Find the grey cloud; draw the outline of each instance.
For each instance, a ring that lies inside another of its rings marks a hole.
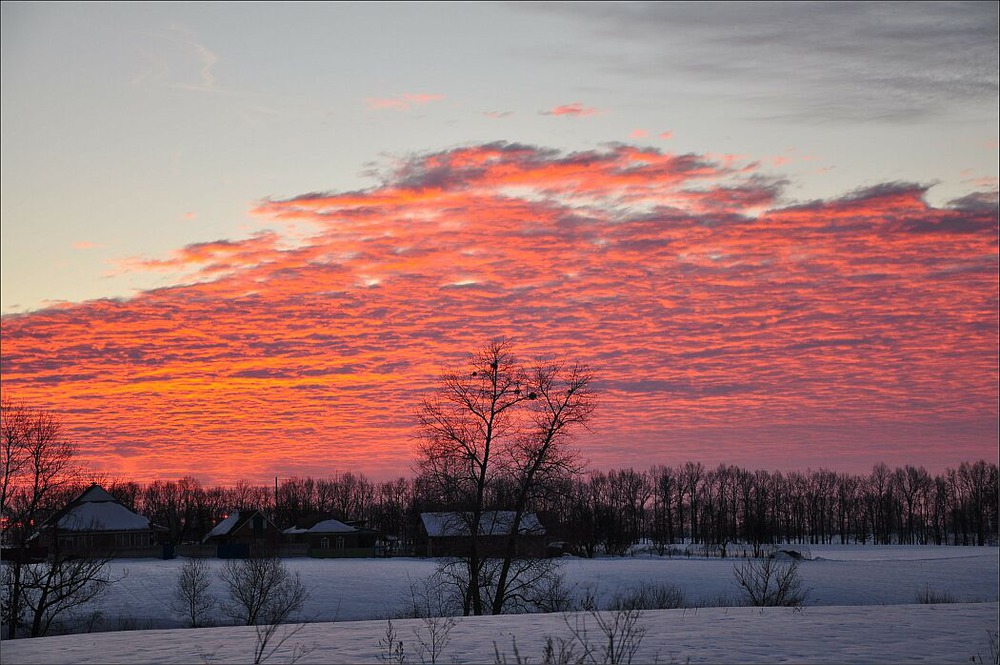
[[[762,3],[642,2],[638,3],[526,3],[517,6],[536,11],[556,12],[592,27],[604,43],[627,42],[629,47],[590,53],[604,69],[672,82],[679,76],[715,84],[723,95],[778,107],[769,115],[743,109],[743,113],[764,117],[819,121],[904,121],[934,116],[957,104],[981,104],[997,99],[998,7],[997,2],[830,2]]]
[[[984,212],[988,212],[996,215],[998,208],[998,191],[980,192],[972,193],[949,202],[948,207],[963,211]]]
[[[618,390],[628,393],[668,393],[683,394],[693,397],[707,397],[722,396],[750,392],[754,392],[759,387],[745,383],[697,383],[689,381],[651,380],[636,380],[634,381],[615,381],[603,382],[598,388],[602,390]]]

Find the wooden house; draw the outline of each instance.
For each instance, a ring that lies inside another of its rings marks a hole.
[[[155,526],[147,519],[124,506],[99,485],[93,484],[80,495],[43,522],[34,541],[38,545],[48,548],[49,554],[80,556],[159,557],[165,555],[160,541],[160,535],[166,532],[165,528]]]
[[[202,540],[202,546],[214,546],[218,557],[223,559],[240,558],[262,555],[278,555],[280,547],[284,540],[281,530],[259,510],[244,510],[232,512],[210,530]]]
[[[420,520],[418,551],[429,557],[450,556],[467,556],[471,546],[471,515],[467,513],[449,512],[421,513]],[[514,511],[485,511],[480,520],[478,545],[480,554],[487,556],[501,556],[505,553],[508,537],[513,527]],[[522,516],[516,540],[516,555],[525,558],[545,557],[545,530],[534,513],[526,513]]]
[[[378,535],[375,531],[343,523],[335,519],[312,519],[303,524],[285,530],[284,534],[289,541],[306,545],[308,556],[320,558],[363,557],[375,556],[375,546]]]

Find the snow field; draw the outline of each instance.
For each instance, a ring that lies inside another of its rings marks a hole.
[[[646,630],[637,662],[839,662],[969,662],[970,658],[990,662],[989,632],[997,630],[999,581],[997,548],[888,546],[810,546],[814,559],[801,562],[799,571],[810,592],[805,609],[715,607],[739,601],[731,570],[739,560],[642,557],[563,560],[565,582],[577,599],[592,591],[604,608],[614,595],[643,584],[668,583],[682,588],[688,609],[643,612],[641,623]],[[150,628],[154,630],[84,634],[0,642],[2,663],[158,663],[247,662],[253,658],[254,628],[183,629],[180,617],[170,610],[170,598],[182,560],[118,560],[111,573],[123,577],[90,611],[99,610],[105,628]],[[427,578],[436,569],[434,560],[401,558],[397,559],[285,559],[285,564],[300,574],[311,595],[301,616],[307,623],[284,644],[313,649],[301,663],[377,662],[388,619],[402,615],[412,586]],[[512,637],[521,656],[540,663],[545,636],[570,638],[568,622],[585,621],[596,642],[597,625],[589,615],[531,615],[460,618],[450,634],[450,641],[438,662],[494,662],[493,642],[514,663]],[[421,619],[392,619],[410,663],[419,663],[418,635],[428,627]],[[925,588],[960,602],[937,605],[917,605],[917,595]],[[288,650],[276,653],[269,662],[288,662]],[[221,597],[222,585],[213,575],[214,592]],[[215,573],[222,562],[210,559]]]

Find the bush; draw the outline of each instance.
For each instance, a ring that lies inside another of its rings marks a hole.
[[[624,610],[649,610],[672,609],[684,607],[685,597],[683,590],[678,586],[666,583],[659,584],[644,584],[623,594],[617,594],[612,598],[609,609],[613,611]]]
[[[775,558],[767,557],[760,559],[751,559],[734,566],[734,578],[742,594],[750,605],[758,607],[775,606],[794,607],[803,606],[809,591],[803,588],[801,578],[798,572],[798,563],[778,562]]]
[[[274,625],[284,623],[303,607],[308,594],[297,573],[293,576],[282,561],[276,557],[263,556],[239,560],[235,559],[227,560],[222,569],[220,575],[229,595],[228,601],[223,604],[223,611],[237,623],[247,625]]]
[[[916,599],[919,604],[941,604],[956,603],[960,602],[958,598],[947,592],[941,592],[936,590],[932,590],[929,586],[925,585],[923,589],[916,594]]]
[[[190,626],[195,628],[207,625],[210,614],[216,603],[215,599],[211,593],[210,565],[206,560],[198,558],[189,558],[183,565],[178,574],[171,606],[174,611],[182,615]]]

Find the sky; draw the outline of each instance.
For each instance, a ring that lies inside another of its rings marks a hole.
[[[57,413],[88,467],[143,481],[191,474],[213,484],[354,470],[379,479],[411,474],[417,406],[439,378],[493,338],[508,337],[523,360],[561,358],[590,365],[601,397],[591,430],[574,442],[594,469],[702,461],[758,468],[865,472],[875,463],[923,465],[936,472],[970,459],[996,459],[998,428],[998,5],[994,3],[2,3],[2,276],[2,394]]]

